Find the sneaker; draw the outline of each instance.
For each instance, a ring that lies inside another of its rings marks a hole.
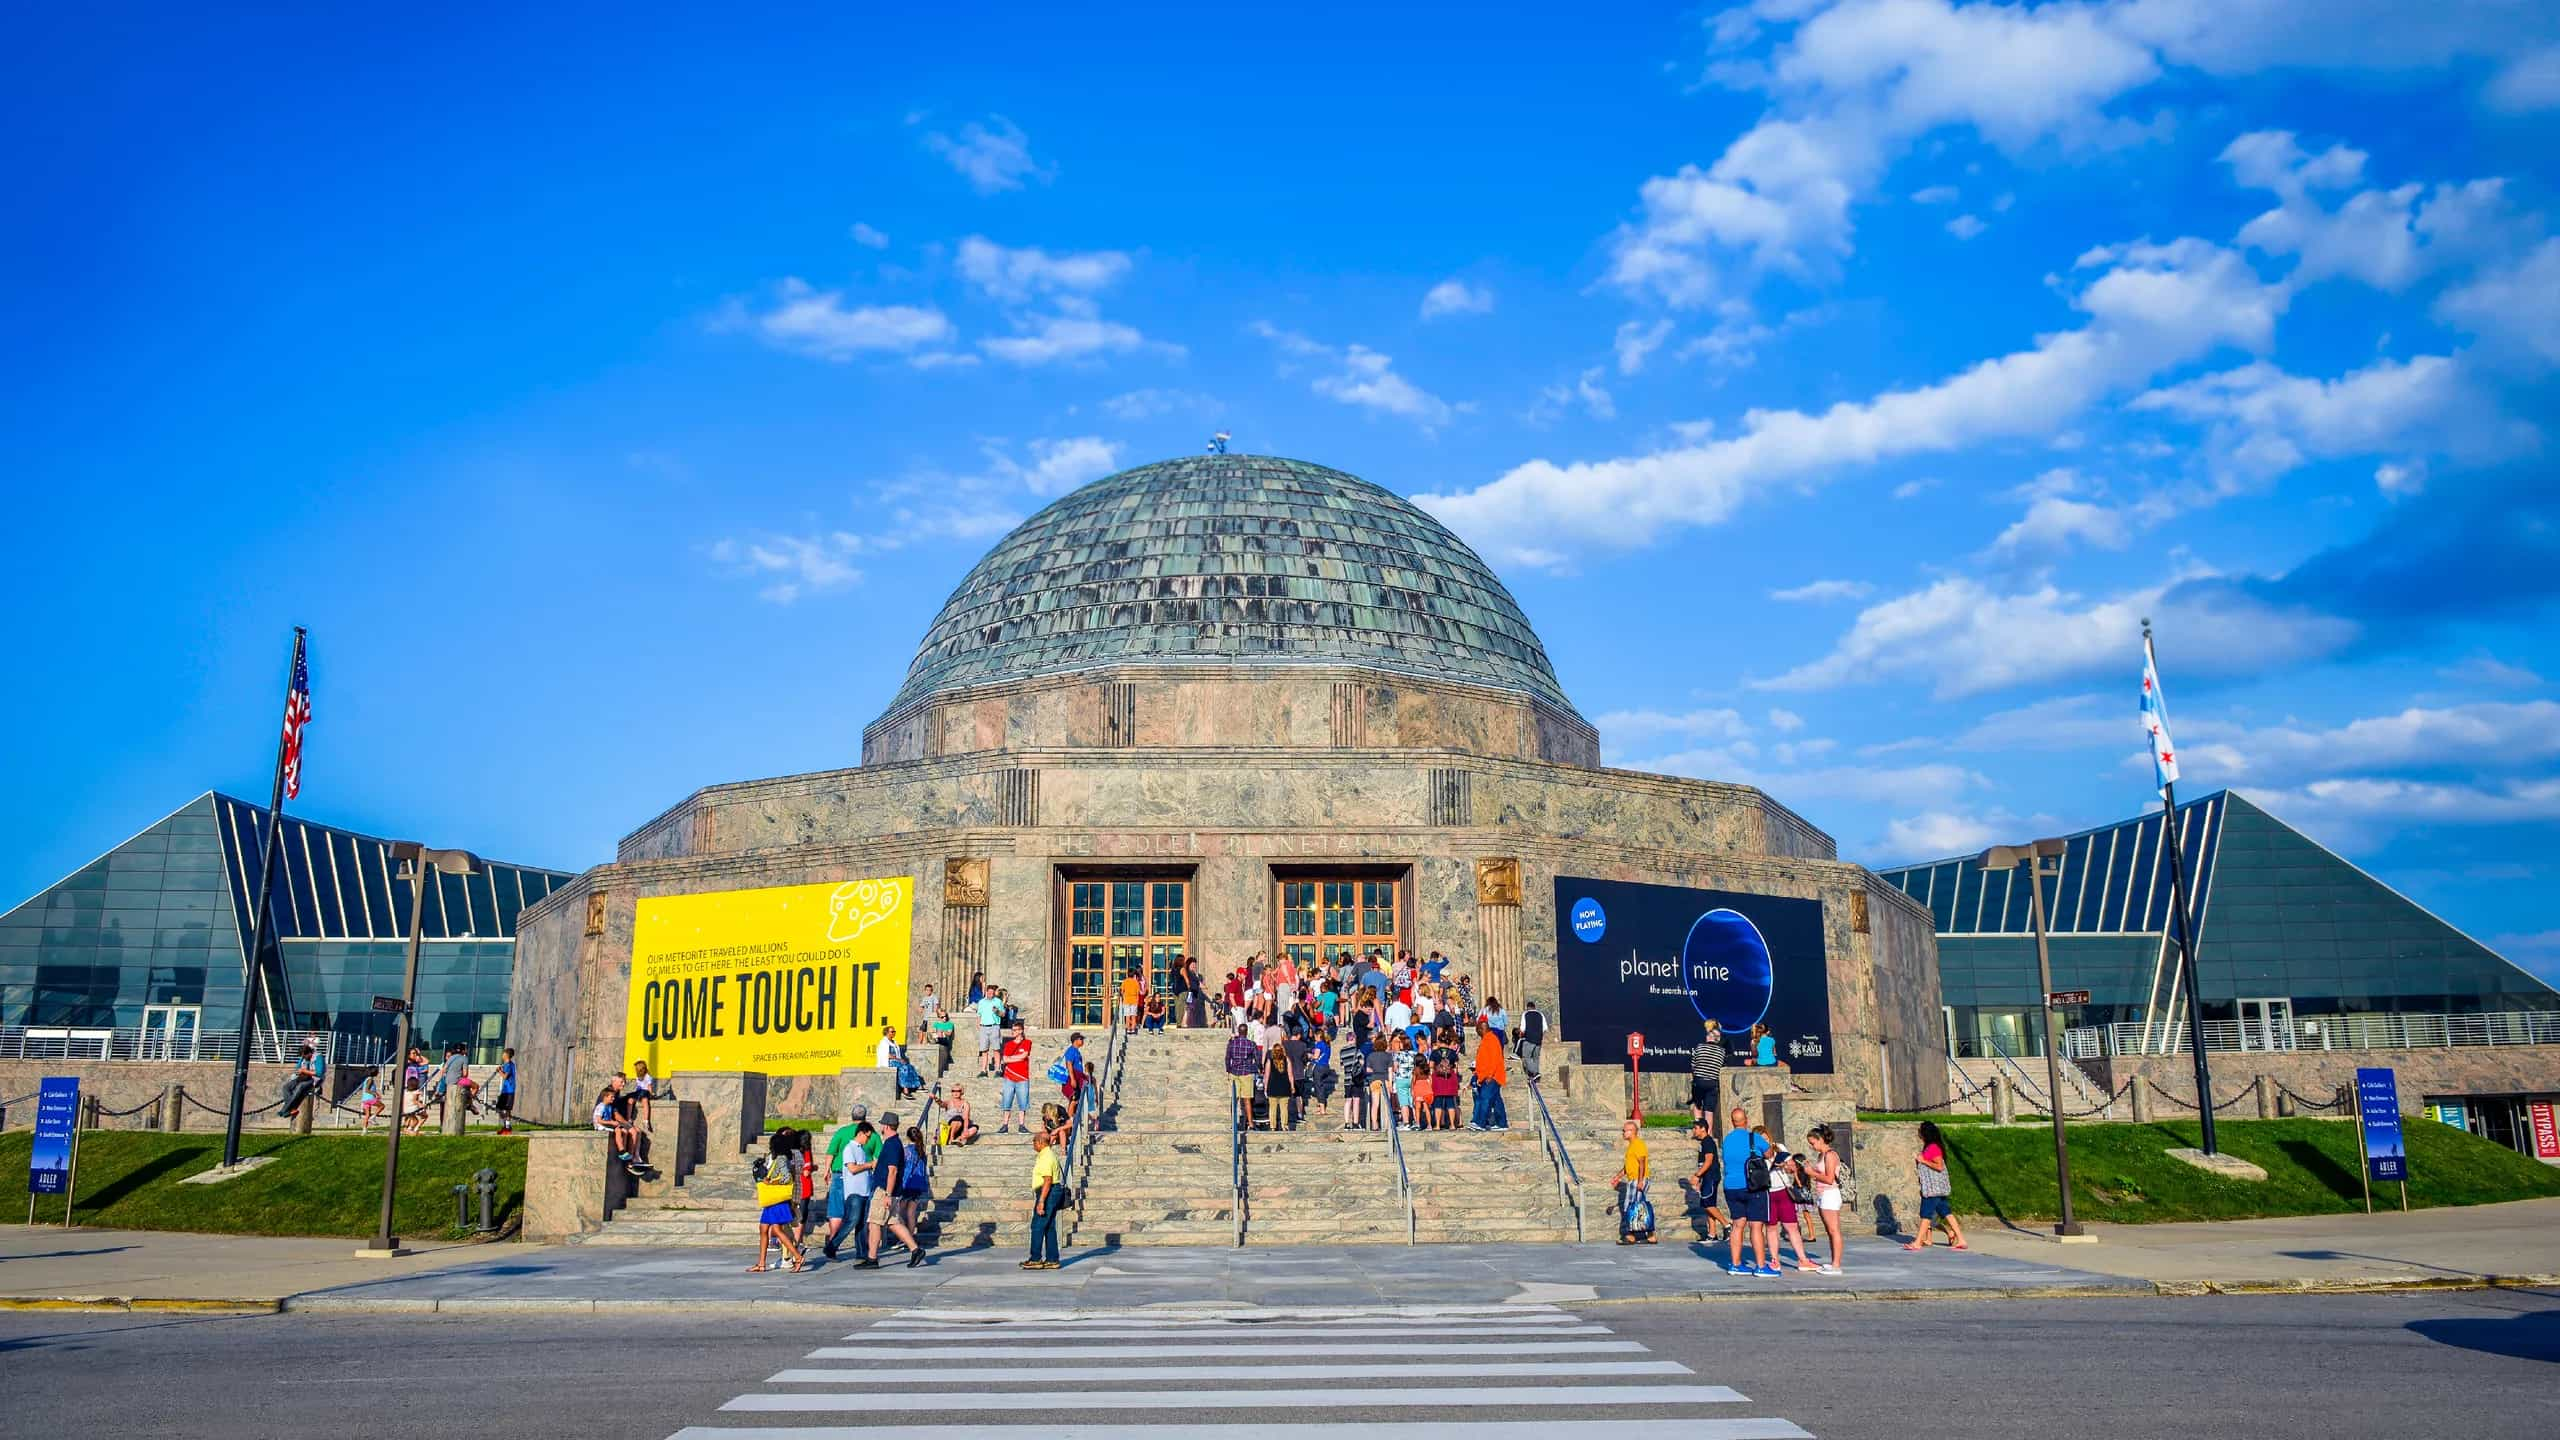
[[[1765,1278],[1780,1278],[1783,1272],[1775,1266],[1761,1266],[1756,1273]]]
[[[1841,1268],[1834,1264],[1826,1264],[1816,1267],[1816,1273],[1828,1276],[1838,1276],[1842,1274]]]
[[[876,1258],[867,1258],[856,1262],[853,1268],[881,1268],[881,1262]]]

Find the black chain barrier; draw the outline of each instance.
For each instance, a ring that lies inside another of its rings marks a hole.
[[[2324,1110],[2343,1110],[2347,1107],[2340,1098],[2334,1095],[2326,1099],[2315,1100],[2300,1094],[2281,1082],[2277,1083],[2279,1093],[2291,1100],[2297,1108]]]

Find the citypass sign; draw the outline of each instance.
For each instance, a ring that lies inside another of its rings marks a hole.
[[[2560,1164],[2560,1114],[2552,1101],[2533,1101],[2528,1106],[2530,1130],[2534,1157],[2548,1163]]]
[[[775,1075],[822,1074],[875,1065],[881,1023],[903,1023],[908,1003],[913,880],[905,875],[828,883],[648,898],[637,903],[625,1038],[626,1057],[646,1061],[655,1074],[753,1070]]]
[[[1730,1062],[1750,1063],[1752,1027],[1767,1024],[1778,1061],[1801,1073],[1828,1074],[1833,1068],[1822,907],[1818,900],[1562,876],[1555,881],[1561,1026],[1593,1055],[1629,1046],[1632,1067],[1646,1056],[1685,1062],[1710,1018],[1720,1024]]]

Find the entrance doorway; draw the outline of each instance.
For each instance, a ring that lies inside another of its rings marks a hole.
[[[2240,1041],[2242,1050],[2269,1051],[2292,1051],[2295,1047],[2293,1017],[2289,997],[2243,998],[2238,1000],[2241,1033]]]
[[[1133,969],[1143,972],[1151,989],[1165,989],[1174,958],[1187,952],[1190,880],[1185,875],[1073,879],[1068,882],[1069,937],[1064,1024],[1071,1026],[1103,1025],[1119,980]]]
[[[1286,876],[1277,880],[1279,932],[1274,952],[1290,957],[1302,970],[1321,961],[1344,961],[1375,954],[1391,959],[1402,944],[1400,881],[1395,876]]]
[[[155,1005],[144,1008],[140,1058],[147,1060],[175,1060],[190,1061],[196,1059],[201,1006]]]

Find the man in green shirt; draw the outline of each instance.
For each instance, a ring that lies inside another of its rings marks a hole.
[[[878,1155],[879,1139],[870,1124],[867,1105],[856,1102],[847,1121],[836,1129],[828,1143],[829,1170],[828,1213],[833,1223],[822,1252],[831,1261],[848,1230],[854,1235],[857,1251],[864,1249],[871,1168]]]

